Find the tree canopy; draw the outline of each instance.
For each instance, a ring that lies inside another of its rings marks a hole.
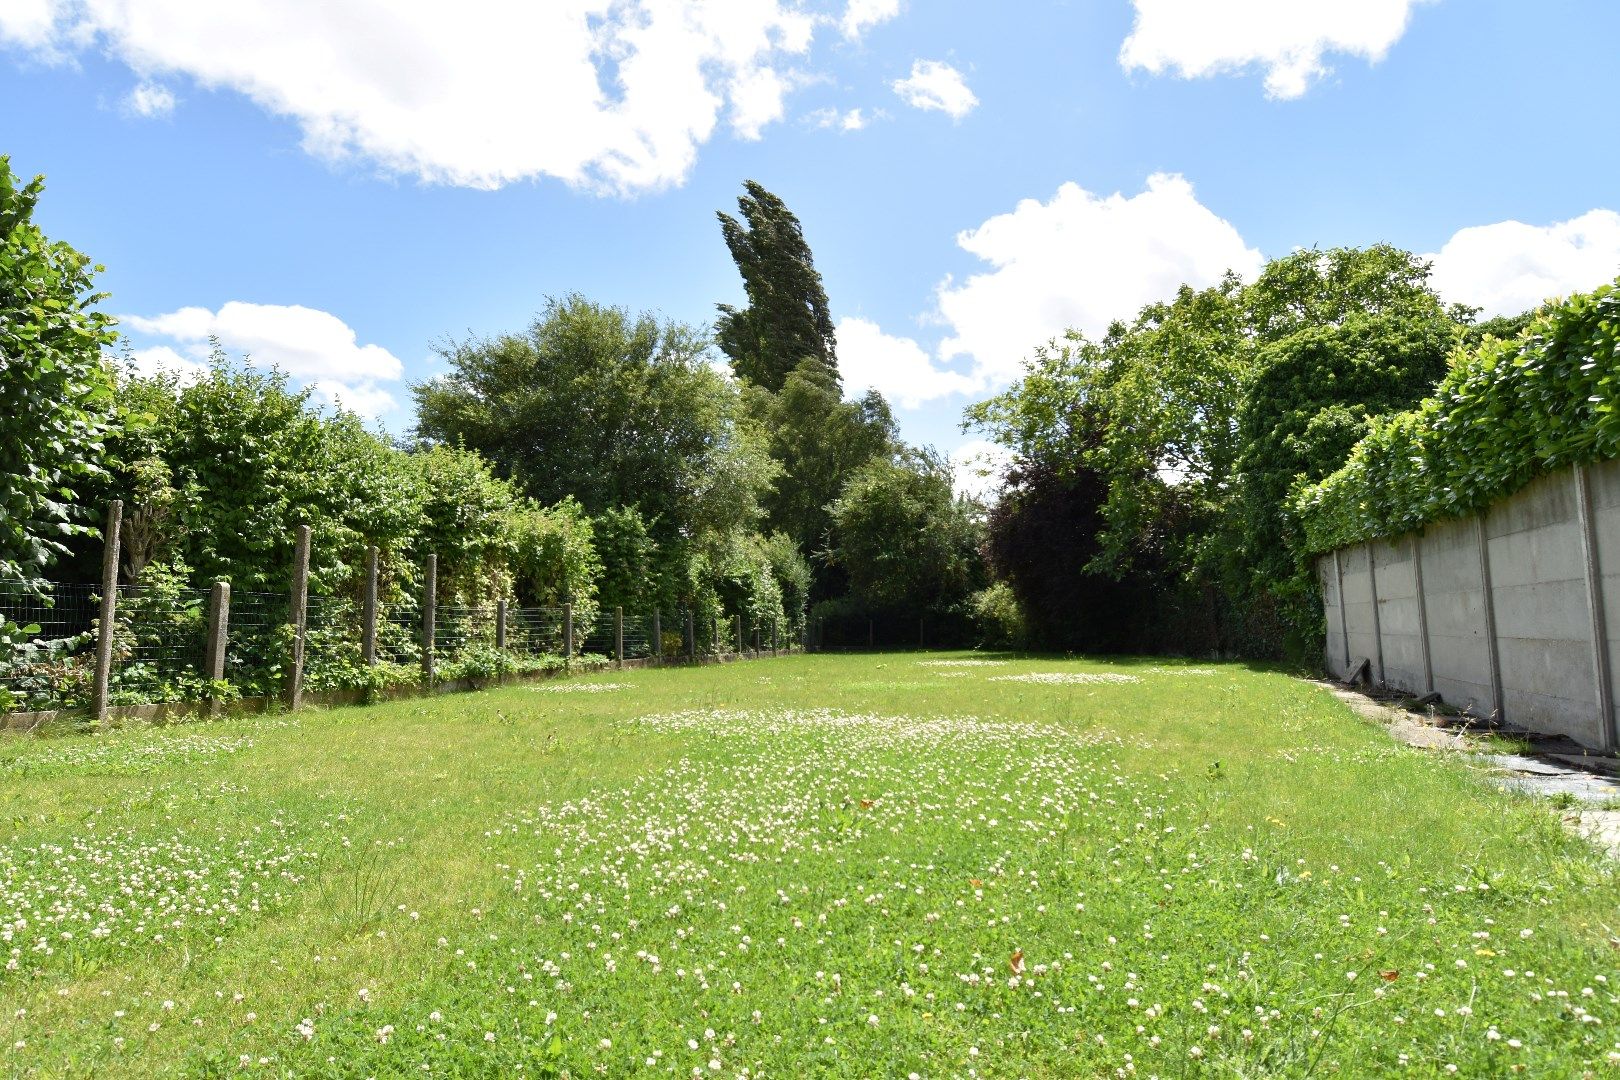
[[[656,536],[665,540],[753,525],[763,513],[761,503],[776,472],[743,411],[737,390],[705,361],[706,338],[698,330],[572,296],[550,301],[525,332],[446,343],[440,350],[450,373],[412,387],[418,409],[417,435],[425,440],[475,449],[529,496],[546,505],[573,496],[593,517],[619,507],[636,507]]]
[[[112,373],[102,353],[114,343],[111,320],[93,307],[102,297],[94,291],[94,274],[101,269],[67,243],[50,240],[32,219],[44,185],[42,176],[20,186],[7,157],[0,155],[0,403],[0,566],[0,581],[35,582],[50,561],[67,552],[68,538],[94,529],[84,511],[73,507],[77,490],[98,468],[103,436],[112,417]]]
[[[1443,373],[1443,358],[1470,313],[1445,309],[1428,283],[1429,266],[1405,251],[1382,245],[1363,249],[1305,250],[1271,261],[1249,285],[1230,275],[1203,291],[1184,287],[1168,302],[1149,304],[1130,322],[1118,322],[1096,343],[1077,333],[1036,348],[1020,383],[967,411],[967,422],[1010,449],[1022,468],[1101,477],[1106,489],[1091,568],[1124,580],[1144,566],[1161,579],[1160,595],[1188,604],[1209,590],[1224,590],[1223,608],[1248,629],[1217,633],[1216,649],[1236,638],[1253,643],[1252,620],[1272,620],[1268,652],[1280,651],[1287,618],[1277,620],[1276,605],[1301,589],[1284,506],[1297,472],[1334,468],[1370,415],[1410,405]],[[1294,604],[1292,617],[1303,618],[1310,605]]]
[[[742,277],[748,304],[741,309],[725,304],[718,305],[717,342],[739,377],[774,393],[782,389],[790,373],[806,358],[817,361],[839,382],[834,328],[824,287],[799,221],[780,198],[752,180],[738,201],[742,222],[723,212],[718,212],[723,237]]]

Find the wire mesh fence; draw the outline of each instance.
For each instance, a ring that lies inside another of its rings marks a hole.
[[[434,648],[435,656],[451,662],[471,648],[480,647],[493,650],[497,644],[497,608],[448,605],[436,608],[434,628]]]
[[[228,592],[219,681],[209,664],[212,592],[163,580],[118,588],[106,703],[112,706],[240,698],[278,698],[288,693],[293,677],[293,598],[283,592]],[[710,612],[626,613],[617,621],[613,609],[444,604],[435,606],[432,639],[434,680],[483,682],[494,675],[552,670],[572,658],[627,660],[694,655],[700,658],[768,647],[768,632]],[[92,706],[100,606],[99,586],[79,584],[0,583],[0,620],[27,630],[27,643],[0,641],[0,713]],[[319,595],[306,598],[302,685],[304,691],[374,690],[423,679],[423,605],[421,597],[395,593],[377,603],[374,659],[365,657],[363,602],[353,595]],[[566,640],[571,617],[574,641]]]
[[[291,639],[288,623],[290,615],[290,597],[279,593],[257,592],[232,593],[228,612],[224,672],[224,678],[246,696],[269,696],[279,693],[285,684],[287,656]]]
[[[201,698],[207,681],[205,672],[206,618],[209,602],[209,591],[165,585],[149,586],[119,586],[116,603],[115,630],[112,647],[113,664],[109,677],[109,700],[115,704],[171,702]]]
[[[623,622],[623,658],[628,659],[646,658],[653,655],[652,644],[652,616],[639,616],[625,615]]]
[[[560,655],[564,653],[564,632],[566,613],[564,607],[529,607],[508,609],[507,649],[521,657],[532,658],[549,655]]]
[[[409,596],[379,604],[376,653],[378,659],[387,663],[416,666],[421,664],[423,616],[420,598]]]
[[[94,675],[95,629],[99,615],[100,588],[90,585],[47,583],[0,582],[0,623],[11,623],[20,628],[26,642],[0,654],[0,702],[10,700],[15,707],[28,709],[74,707],[88,702]]]

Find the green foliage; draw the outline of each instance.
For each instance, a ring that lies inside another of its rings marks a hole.
[[[767,528],[787,534],[804,552],[817,553],[829,544],[832,524],[830,505],[838,498],[849,478],[865,463],[891,455],[898,443],[896,427],[887,403],[874,391],[855,401],[844,401],[834,369],[811,358],[794,367],[777,394],[754,386],[745,394],[750,412],[766,435],[770,456],[781,464],[783,476],[765,498]],[[824,582],[820,594],[832,591],[832,584]]]
[[[1428,287],[1428,266],[1410,254],[1382,244],[1368,249],[1303,250],[1268,263],[1251,285],[1230,276],[1202,292],[1183,287],[1170,302],[1147,305],[1131,323],[1115,323],[1098,343],[1074,333],[1036,349],[1021,381],[1004,393],[968,409],[967,422],[1011,450],[1019,467],[1101,477],[1106,489],[1087,567],[1123,582],[1146,575],[1163,610],[1149,622],[1167,626],[1193,597],[1214,616],[1202,647],[1217,652],[1238,639],[1268,655],[1283,651],[1280,636],[1256,644],[1251,633],[1296,593],[1296,557],[1282,541],[1288,488],[1300,471],[1331,469],[1368,414],[1408,403],[1441,373],[1435,363],[1463,326]],[[1388,344],[1402,350],[1399,359],[1382,365],[1372,352]]]
[[[102,352],[113,343],[110,319],[93,308],[104,296],[93,291],[93,277],[100,268],[66,243],[49,240],[32,219],[43,185],[42,176],[20,186],[7,157],[0,155],[0,403],[0,580],[38,582],[46,565],[67,551],[67,538],[95,532],[70,508],[81,483],[95,471],[112,404],[112,379]],[[0,624],[0,651],[20,632],[12,623]]]
[[[571,601],[582,616],[591,617],[596,611],[597,583],[604,569],[595,544],[594,527],[580,504],[570,496],[551,507],[542,507],[531,501],[523,501],[506,512],[502,530],[510,549],[510,568],[517,597],[525,605],[558,606]]]
[[[982,644],[989,647],[1026,649],[1031,643],[1027,618],[1011,586],[1006,581],[997,581],[972,595],[969,606],[975,624],[980,632]]]
[[[598,589],[600,602],[604,610],[619,606],[627,612],[634,613],[652,607],[656,592],[655,572],[657,564],[658,546],[649,531],[646,521],[635,506],[607,509],[592,520],[598,554],[602,561],[603,570]]]
[[[809,606],[814,575],[809,562],[791,538],[780,532],[762,538],[760,548],[778,588],[782,609],[787,621],[781,629],[794,631],[803,626]]]
[[[753,180],[745,182],[745,193],[738,201],[743,223],[722,212],[718,216],[725,241],[742,277],[749,305],[741,309],[718,304],[717,339],[738,377],[771,392],[781,391],[790,373],[808,358],[819,362],[838,381],[835,335],[827,297],[798,219],[778,197]]]
[[[1298,651],[1311,652],[1322,614],[1312,575],[1304,559],[1303,536],[1288,499],[1296,483],[1319,480],[1340,466],[1375,416],[1404,409],[1424,396],[1446,372],[1446,357],[1460,337],[1460,327],[1440,312],[1437,304],[1425,315],[1352,315],[1341,322],[1302,329],[1262,349],[1259,374],[1249,386],[1237,421],[1242,450],[1237,466],[1234,539],[1228,555],[1239,576],[1238,588],[1248,587],[1276,597],[1283,617],[1299,637]]]
[[[471,604],[492,602],[507,592],[504,576],[510,544],[505,525],[520,500],[510,484],[496,476],[489,462],[473,451],[444,446],[432,446],[404,458],[417,473],[423,517],[421,532],[415,540],[418,561],[430,553],[438,554],[438,592],[442,602],[458,601]]]
[[[604,306],[577,295],[550,301],[526,332],[449,343],[439,350],[451,368],[450,374],[413,387],[421,437],[477,451],[525,494],[547,506],[573,496],[591,515],[635,505],[663,540],[750,524],[758,519],[760,494],[775,473],[758,443],[743,430],[737,389],[705,361],[705,337],[691,328]]]
[[[108,446],[107,471],[97,495],[127,498],[133,552],[125,573],[134,581],[147,559],[176,555],[192,569],[195,581],[229,580],[237,591],[285,593],[290,589],[294,530],[299,523],[312,526],[311,592],[320,596],[353,587],[366,544],[378,544],[385,563],[403,560],[408,544],[424,528],[422,478],[407,458],[364,429],[359,419],[349,413],[324,414],[311,403],[309,390],[292,390],[284,373],[260,371],[229,359],[217,346],[206,373],[182,385],[173,375],[140,376],[128,370],[118,384],[118,404],[125,423]]]
[[[974,589],[983,584],[978,549],[982,534],[974,506],[953,495],[951,467],[935,453],[912,451],[893,458],[875,458],[855,472],[831,508],[834,525],[830,558],[847,572],[852,597],[874,609],[916,613],[951,610],[962,604]]]
[[[1619,281],[1543,309],[1519,340],[1490,340],[1454,358],[1451,371],[1432,395],[1410,411],[1375,421],[1342,468],[1298,492],[1294,503],[1304,525],[1306,551],[1319,552],[1377,537],[1400,535],[1431,522],[1469,514],[1515,492],[1537,476],[1572,464],[1620,458],[1620,285]]]

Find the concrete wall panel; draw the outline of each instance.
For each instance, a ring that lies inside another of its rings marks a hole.
[[[1372,587],[1366,545],[1342,550],[1340,554],[1343,577],[1343,600],[1349,640],[1349,653],[1352,664],[1358,664],[1362,658],[1372,659],[1376,670],[1377,644],[1373,628]]]
[[[1620,746],[1620,461],[1610,461],[1590,468],[1588,473],[1595,530],[1598,539],[1597,556],[1602,586],[1603,613],[1607,639],[1612,698],[1610,719],[1611,747]]]
[[[1483,717],[1494,711],[1481,569],[1476,526],[1472,518],[1432,524],[1421,537],[1431,654],[1435,675],[1435,689],[1447,703]]]
[[[1319,559],[1317,565],[1320,590],[1323,598],[1326,621],[1326,636],[1324,650],[1324,662],[1327,670],[1337,678],[1343,678],[1348,674],[1345,670],[1345,645],[1339,608],[1340,602],[1334,557],[1330,554]]]
[[[1472,518],[1433,524],[1420,535],[1391,538],[1342,550],[1343,596],[1333,580],[1331,555],[1319,563],[1328,620],[1330,670],[1343,676],[1344,643],[1338,629],[1342,604],[1351,659],[1382,657],[1385,683],[1414,694],[1425,691],[1423,652],[1425,626],[1434,688],[1450,704],[1482,716],[1498,711],[1507,722],[1532,730],[1563,734],[1596,749],[1620,744],[1620,680],[1611,678],[1612,700],[1600,703],[1587,557],[1573,470],[1562,470],[1539,479],[1489,510],[1483,520],[1491,582],[1490,607],[1483,588],[1479,522]],[[1620,462],[1606,462],[1588,471],[1598,576],[1602,586],[1600,619],[1611,673],[1620,673]],[[1492,701],[1490,614],[1492,609],[1503,701]],[[1423,604],[1420,609],[1414,550],[1421,552]],[[1375,624],[1368,550],[1376,576],[1377,616]]]
[[[1420,627],[1413,548],[1409,538],[1401,538],[1396,543],[1378,542],[1371,545],[1377,576],[1377,590],[1379,605],[1379,627],[1382,637],[1385,684],[1415,694],[1425,693]]]

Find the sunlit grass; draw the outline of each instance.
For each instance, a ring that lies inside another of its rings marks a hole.
[[[1611,865],[1562,830],[1552,807],[1496,790],[1458,763],[1396,745],[1315,686],[1240,666],[894,654],[791,658],[714,668],[614,673],[561,693],[521,687],[422,701],[92,737],[14,740],[0,748],[0,927],[4,927],[0,1060],[13,1075],[420,1075],[1279,1076],[1379,1073],[1568,1076],[1620,1074],[1619,885]]]

